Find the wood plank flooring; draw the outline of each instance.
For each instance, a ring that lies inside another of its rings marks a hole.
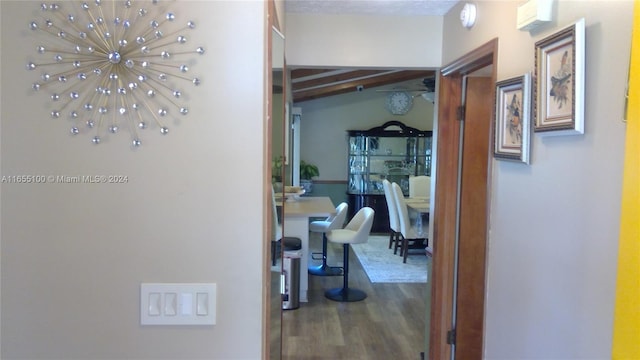
[[[327,277],[309,276],[309,303],[301,303],[299,309],[283,311],[283,360],[349,359],[384,360],[420,359],[420,353],[424,351],[425,319],[426,313],[425,299],[426,283],[397,283],[371,284],[355,255],[350,251],[349,285],[367,292],[368,296],[364,301],[349,303],[335,302],[324,298],[324,290],[342,286],[343,276]],[[328,264],[342,263],[342,245],[329,243]],[[320,251],[322,242],[321,234],[310,233],[310,251]],[[310,260],[310,263],[319,265],[320,261]],[[398,262],[403,260],[398,255]]]

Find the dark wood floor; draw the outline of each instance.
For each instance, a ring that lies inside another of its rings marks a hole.
[[[426,310],[425,299],[426,283],[397,283],[371,284],[356,257],[351,250],[349,276],[349,286],[364,290],[369,296],[361,302],[345,303],[335,302],[324,298],[324,290],[342,286],[342,276],[328,277],[309,276],[309,303],[301,303],[299,309],[283,311],[283,360],[319,359],[354,359],[379,360],[420,359],[420,354],[424,348],[425,322]],[[342,263],[342,246],[329,243],[329,264]],[[321,251],[321,236],[312,233],[310,240],[310,250]]]

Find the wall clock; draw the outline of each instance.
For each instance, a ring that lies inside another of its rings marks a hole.
[[[155,128],[162,136],[169,133],[169,124],[188,114],[184,86],[199,86],[200,78],[189,76],[190,68],[195,62],[191,57],[205,52],[204,47],[191,47],[188,33],[196,27],[193,21],[178,21],[177,15],[166,8],[172,4],[157,1],[111,0],[63,1],[59,3],[41,4],[38,18],[28,24],[38,42],[35,54],[26,69],[36,74],[37,80],[31,84],[34,91],[46,94],[50,102],[50,117],[63,123],[72,136],[89,135],[93,144],[98,144],[122,132],[129,132],[132,147],[141,146],[140,132]]]
[[[412,106],[412,96],[408,92],[404,91],[394,91],[389,94],[387,98],[386,105],[387,110],[394,115],[403,115],[409,112]]]

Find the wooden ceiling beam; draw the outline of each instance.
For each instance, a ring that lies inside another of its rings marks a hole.
[[[386,74],[352,81],[348,81],[332,85],[306,90],[297,91],[293,89],[293,102],[300,102],[330,96],[342,94],[350,92],[355,92],[358,86],[362,86],[366,89],[388,85],[420,78],[433,76],[435,72],[431,70],[409,70]]]
[[[301,69],[295,69],[291,70],[291,75],[292,79],[293,79],[312,76],[322,74],[328,72],[332,72],[337,70],[339,69],[307,69],[303,68]]]
[[[309,88],[321,86],[327,86],[332,84],[365,77],[383,73],[386,71],[376,70],[355,70],[357,71],[352,71],[335,74],[316,78],[309,80],[300,81],[296,81],[296,77],[292,77],[292,90],[297,91]]]

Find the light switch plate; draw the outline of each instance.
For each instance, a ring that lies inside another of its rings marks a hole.
[[[140,319],[141,325],[216,325],[216,283],[142,283],[140,287]]]

